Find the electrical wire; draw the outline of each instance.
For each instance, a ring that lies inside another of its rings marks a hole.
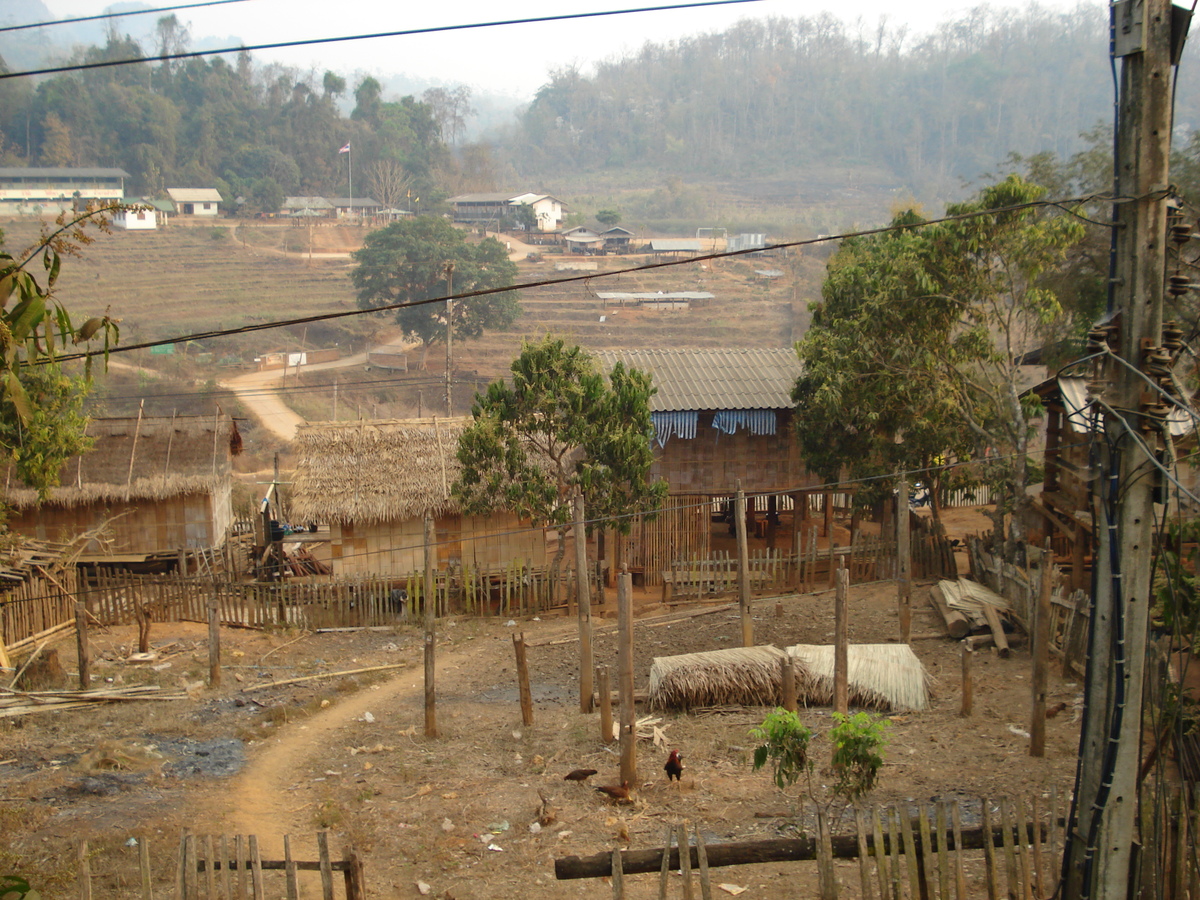
[[[692,2],[614,10],[558,14],[551,16],[506,19],[475,23],[380,32],[343,36],[284,41],[211,50],[189,51],[138,59],[110,60],[45,68],[11,73],[0,73],[0,80],[21,77],[57,74],[144,63],[154,61],[170,61],[236,53],[369,40],[384,38],[424,35],[503,26],[535,24],[654,12],[682,10],[760,2],[760,0],[705,0],[705,2]]]
[[[158,8],[103,13],[101,14],[19,25],[5,26],[0,27],[0,33],[101,20],[113,19],[122,17],[162,13],[197,8],[223,5],[233,3],[246,2],[246,0],[206,0],[201,2]]]

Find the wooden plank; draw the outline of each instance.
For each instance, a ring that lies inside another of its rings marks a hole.
[[[322,830],[317,833],[317,840],[323,900],[334,900],[332,869],[328,838],[329,834],[328,830]]]
[[[265,900],[265,888],[262,875],[262,862],[256,835],[250,835],[248,840],[251,865],[253,892],[253,900]]]
[[[290,835],[285,834],[283,837],[286,892],[287,900],[299,900],[297,869],[291,854],[290,841]]]
[[[1002,798],[1000,802],[1001,810],[1003,848],[1007,886],[1007,897],[1011,900],[1016,900],[1021,896],[1016,851],[1014,844],[1012,808],[1008,798]]]
[[[955,892],[956,900],[967,900],[967,888],[965,876],[963,848],[963,837],[961,817],[961,806],[960,801],[956,799],[951,805],[951,814],[954,844]]]
[[[939,893],[940,900],[950,900],[950,876],[951,862],[947,847],[948,805],[947,801],[938,800],[935,808],[936,846],[936,868],[938,877]]]
[[[697,859],[700,876],[701,892],[702,900],[712,900],[711,885],[706,844],[700,827],[696,827],[695,831]]]
[[[92,895],[90,861],[90,855],[87,841],[80,841],[76,847],[76,858],[79,895],[80,900],[92,900]]]
[[[681,823],[676,826],[676,845],[682,850],[679,854],[680,872],[682,878],[683,900],[694,900],[691,858],[691,852],[685,852],[689,846],[687,827]]]
[[[989,840],[984,842],[985,876],[988,900],[998,900],[998,894],[996,880],[996,873],[997,869],[995,855],[994,841]],[[992,834],[993,828],[991,810],[991,800],[985,796],[981,801],[981,814],[984,834]]]
[[[910,884],[911,897],[923,900],[929,900],[926,880],[921,855],[917,849],[911,821],[907,809],[900,811],[900,823]]]
[[[863,810],[860,806],[856,805],[854,810],[859,860],[860,895],[863,900],[873,900],[873,896],[870,873],[870,855],[867,839],[867,825]]]

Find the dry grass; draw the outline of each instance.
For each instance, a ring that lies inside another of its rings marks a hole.
[[[771,706],[781,701],[780,663],[785,657],[783,652],[771,645],[751,648],[736,648],[655,658],[651,667],[648,704],[653,709],[660,710],[726,706]]]
[[[907,644],[854,644],[847,648],[849,701],[851,705],[888,711],[905,710],[924,710],[928,705],[930,689],[930,675]],[[805,673],[801,680],[805,685],[803,693],[804,702],[813,705],[827,705],[832,703],[834,684],[834,647],[830,645],[797,645],[787,648],[787,652],[796,660],[798,668]]]

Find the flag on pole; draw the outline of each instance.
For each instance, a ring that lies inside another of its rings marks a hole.
[[[343,147],[339,149],[338,153],[340,154],[345,153],[349,153],[351,149],[351,145],[349,140]]]

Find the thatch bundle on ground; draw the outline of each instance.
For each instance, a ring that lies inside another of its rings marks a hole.
[[[697,707],[735,705],[754,706],[772,706],[781,703],[781,663],[784,658],[784,652],[773,646],[748,647],[655,658],[651,668],[648,702],[651,709],[686,709]]]
[[[922,710],[927,706],[931,679],[927,671],[907,644],[861,644],[848,646],[848,690],[850,705],[890,711],[900,709]],[[797,670],[804,672],[799,678],[802,687],[798,694],[800,702],[815,705],[832,704],[834,685],[834,647],[830,645],[797,645],[786,649],[793,658]]]

